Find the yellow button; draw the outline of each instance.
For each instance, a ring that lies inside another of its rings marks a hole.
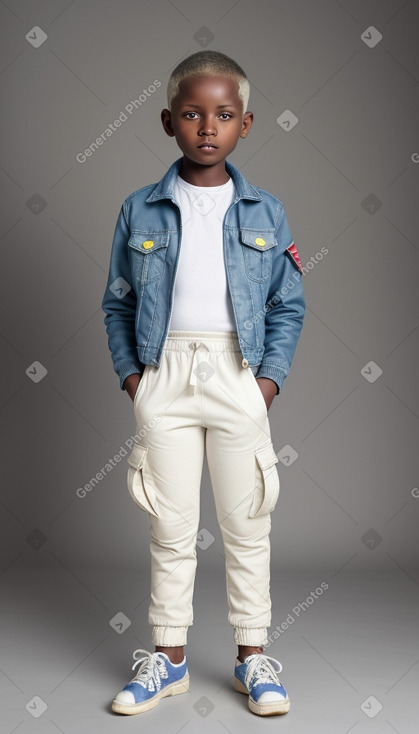
[[[248,367],[249,362],[248,361],[246,358],[243,358],[242,362],[242,366],[244,367]]]
[[[259,237],[255,239],[255,243],[260,246],[264,246],[266,243],[264,239],[260,237]]]
[[[143,248],[148,249],[152,248],[154,245],[155,244],[154,241],[150,240],[143,242]]]

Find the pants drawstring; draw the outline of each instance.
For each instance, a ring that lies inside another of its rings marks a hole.
[[[189,348],[194,350],[193,358],[191,361],[191,367],[189,377],[189,385],[193,387],[193,392],[195,395],[195,387],[197,383],[196,378],[196,373],[197,359],[198,351],[201,346],[208,348],[203,342],[199,341],[189,342]]]

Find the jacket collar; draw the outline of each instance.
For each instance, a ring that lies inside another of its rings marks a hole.
[[[152,202],[160,199],[167,198],[174,199],[174,187],[176,178],[181,168],[183,159],[182,156],[172,164],[166,173],[158,183],[152,193],[147,197],[146,202]],[[225,160],[225,169],[232,179],[235,187],[237,196],[236,201],[241,198],[259,201],[263,199],[258,190],[247,181],[236,166]]]

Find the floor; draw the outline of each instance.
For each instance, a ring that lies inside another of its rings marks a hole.
[[[227,616],[224,578],[209,568],[198,568],[194,598],[194,624],[189,630],[187,653],[191,681],[188,693],[163,700],[156,709],[130,718],[112,713],[109,706],[114,694],[131,679],[132,652],[139,647],[152,650],[147,619],[149,574],[147,569],[111,570],[63,567],[59,561],[50,567],[17,568],[18,562],[1,573],[1,648],[0,663],[2,734],[37,732],[44,734],[90,734],[137,730],[150,725],[154,734],[185,734],[202,732],[241,734],[260,730],[312,734],[392,734],[416,734],[419,730],[417,701],[419,680],[418,581],[414,572],[342,571],[333,575],[321,570],[306,572],[272,569],[272,613],[271,642],[264,652],[281,661],[283,668],[280,678],[290,694],[291,708],[287,715],[263,718],[249,712],[246,696],[233,690],[232,679],[236,650]]]

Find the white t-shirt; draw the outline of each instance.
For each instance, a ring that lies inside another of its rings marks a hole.
[[[180,204],[182,224],[182,235],[177,272],[174,287],[174,298],[169,330],[218,331],[237,332],[233,308],[227,282],[223,251],[223,222],[225,213],[235,198],[235,187],[231,177],[226,183],[219,186],[203,187],[190,184],[178,175],[174,187],[175,199]]]

